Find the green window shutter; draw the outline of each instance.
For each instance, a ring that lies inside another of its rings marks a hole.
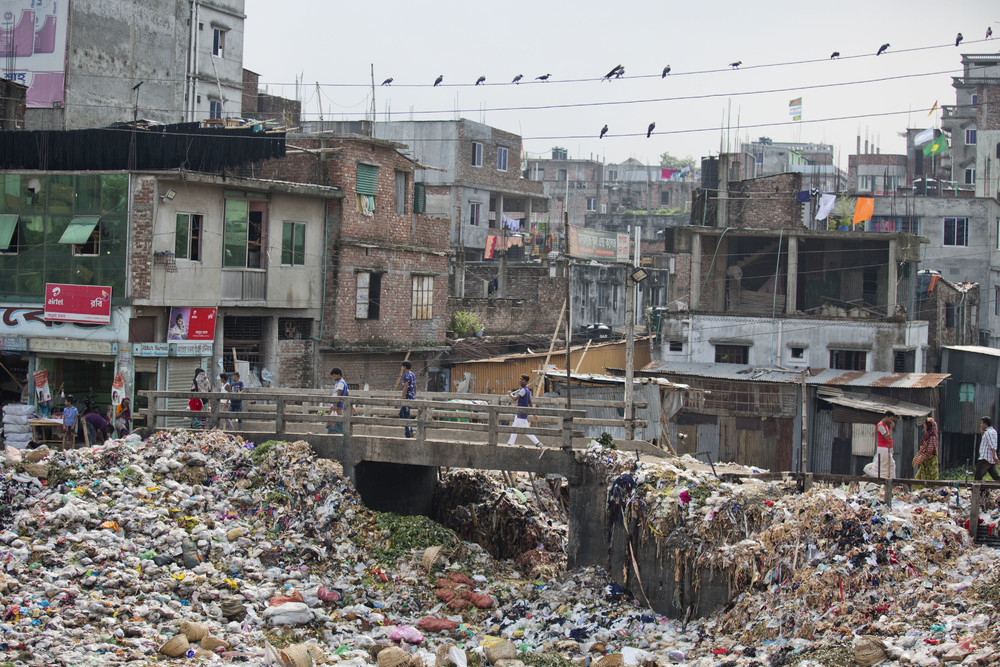
[[[247,250],[249,203],[245,200],[226,199],[225,204],[223,246],[223,267],[238,267],[245,268],[247,264]]]
[[[12,239],[15,231],[19,216],[16,214],[0,214],[0,250],[4,251],[9,250]]]
[[[284,222],[282,229],[282,237],[281,260],[281,265],[291,265],[293,257],[293,242],[294,224],[289,222]]]
[[[365,164],[358,164],[357,169],[356,190],[357,194],[369,195],[373,196],[378,194],[378,167]]]
[[[414,183],[414,200],[412,209],[414,213],[426,213],[426,189],[424,183]]]
[[[94,229],[100,221],[100,216],[77,216],[72,219],[60,238],[59,244],[85,244],[90,237]]]

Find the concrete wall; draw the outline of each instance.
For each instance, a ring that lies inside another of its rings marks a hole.
[[[913,372],[924,372],[923,353],[928,344],[928,325],[926,321],[893,322],[838,321],[829,319],[783,318],[777,319],[671,313],[670,317],[664,319],[661,326],[661,345],[653,356],[664,361],[703,363],[715,363],[715,344],[749,345],[749,364],[766,366],[774,364],[797,370],[809,367],[816,369],[829,367],[831,349],[860,350],[865,351],[868,371],[892,371],[894,351],[914,351],[916,365]],[[802,359],[792,357],[792,347],[804,348]],[[680,344],[681,350],[670,351],[670,340]],[[689,322],[693,323],[694,331],[689,334]]]

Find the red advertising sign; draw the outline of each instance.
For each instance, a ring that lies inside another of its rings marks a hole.
[[[201,307],[179,308],[171,308],[167,339],[169,341],[213,341],[216,321],[216,308]]]
[[[101,286],[58,284],[46,284],[44,311],[43,318],[48,321],[56,321],[109,324],[111,313],[111,286]]]

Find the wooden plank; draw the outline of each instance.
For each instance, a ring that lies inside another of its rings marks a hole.
[[[969,522],[968,533],[974,540],[978,529],[980,509],[981,493],[982,484],[975,481],[972,485],[972,490],[970,498]]]

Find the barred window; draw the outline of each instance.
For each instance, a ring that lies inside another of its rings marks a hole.
[[[425,320],[432,318],[433,311],[432,307],[433,301],[433,276],[413,276],[412,281],[412,295],[411,318]]]

